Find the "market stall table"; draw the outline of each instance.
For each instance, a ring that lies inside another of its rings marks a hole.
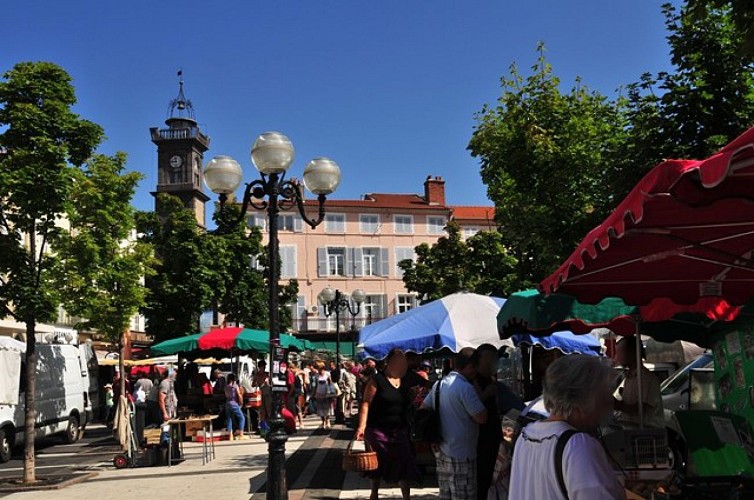
[[[180,425],[185,425],[191,423],[198,423],[202,425],[203,434],[202,445],[202,464],[204,465],[215,458],[214,432],[213,427],[213,422],[219,415],[203,415],[201,416],[193,416],[189,417],[172,419],[166,422],[170,425],[169,437],[170,441],[168,448],[168,466],[172,465],[172,440],[176,434],[175,430],[177,430],[180,437]],[[178,439],[182,456],[183,450],[182,439]]]

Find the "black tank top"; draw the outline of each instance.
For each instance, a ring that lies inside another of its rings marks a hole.
[[[403,383],[399,388],[395,388],[386,378],[381,372],[372,377],[376,385],[376,393],[369,407],[367,423],[369,427],[393,429],[407,426],[407,422],[406,417],[409,401],[407,389]]]

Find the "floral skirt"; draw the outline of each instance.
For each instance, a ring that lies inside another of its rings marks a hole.
[[[365,431],[365,441],[370,448],[378,454],[378,470],[367,472],[366,476],[372,478],[380,478],[389,483],[396,483],[400,481],[412,481],[419,477],[418,470],[411,444],[408,428],[386,429],[367,427]]]

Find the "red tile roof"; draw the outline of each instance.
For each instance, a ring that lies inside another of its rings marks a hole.
[[[494,222],[495,216],[495,207],[467,206],[452,206],[448,208],[452,209],[452,218],[460,220],[474,220]]]
[[[363,199],[357,200],[327,199],[326,207],[355,208],[374,208],[420,210],[425,210],[448,211],[449,207],[441,205],[429,205],[422,196],[415,194],[397,194],[372,193],[364,195]],[[316,203],[316,200],[306,200],[311,204]]]

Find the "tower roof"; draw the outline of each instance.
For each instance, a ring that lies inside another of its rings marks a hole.
[[[168,109],[168,115],[167,122],[175,118],[183,120],[187,120],[196,121],[193,105],[185,96],[183,87],[184,83],[182,75],[182,70],[179,70],[177,74],[179,81],[179,89],[178,96],[174,99],[170,101]]]

